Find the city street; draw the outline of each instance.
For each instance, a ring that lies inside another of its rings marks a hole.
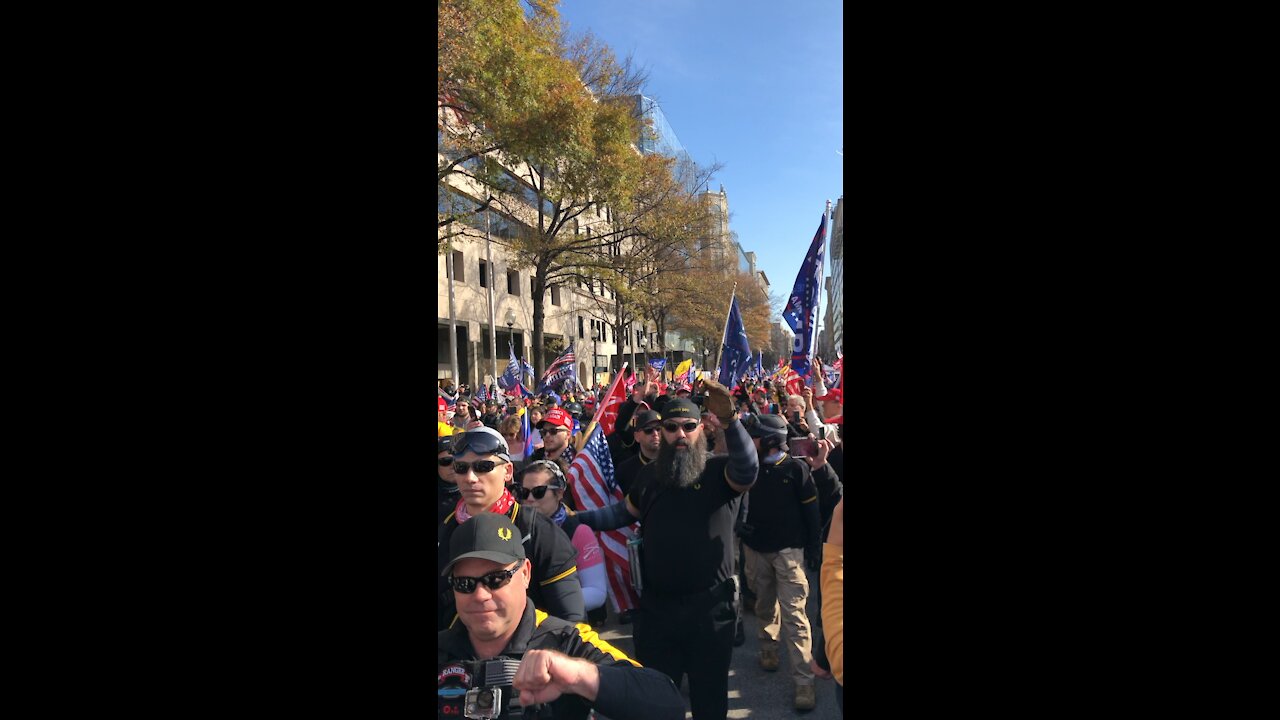
[[[766,672],[760,668],[757,659],[759,622],[752,613],[745,616],[746,644],[735,648],[729,679],[729,704],[728,719],[774,720],[778,718],[801,717],[814,720],[835,720],[842,716],[836,704],[834,680],[817,679],[817,707],[811,711],[796,711],[793,705],[793,693],[789,658],[785,650],[781,654],[781,663],[777,672]],[[602,638],[635,659],[631,625],[620,625],[611,611],[608,620],[603,626],[595,628]],[[811,590],[809,613],[811,618],[819,615],[812,592],[818,585],[818,572],[807,572]],[[687,681],[681,689],[687,700],[688,690]],[[686,711],[686,718],[692,718],[691,712]]]

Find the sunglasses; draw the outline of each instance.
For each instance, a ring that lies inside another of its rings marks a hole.
[[[447,456],[438,458],[438,465],[441,467],[446,467],[451,465],[455,462],[452,456]]]
[[[515,567],[488,573],[480,577],[449,576],[449,581],[455,591],[464,594],[474,593],[479,583],[483,583],[490,591],[496,591],[509,583],[514,575],[519,569],[520,565],[518,563]]]
[[[514,491],[520,500],[526,500],[531,494],[535,499],[540,500],[544,498],[549,490],[558,490],[563,488],[555,487],[549,485],[545,485],[529,489],[522,486],[514,486]]]
[[[559,427],[550,427],[541,431],[542,435],[554,435],[558,434],[562,432],[568,432],[567,428]]]
[[[474,468],[477,475],[491,472],[496,466],[507,464],[505,461],[496,462],[491,460],[480,460],[472,462],[458,461],[453,463],[454,470],[456,474],[464,475]]]
[[[663,428],[668,432],[674,433],[681,429],[683,429],[687,434],[693,432],[700,425],[696,422],[681,423],[664,423]]]
[[[655,426],[644,428],[636,428],[636,431],[640,432],[644,434],[658,434],[660,429],[659,426]]]

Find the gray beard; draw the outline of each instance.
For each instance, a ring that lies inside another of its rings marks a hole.
[[[708,457],[706,449],[707,444],[705,434],[700,434],[696,442],[692,443],[686,451],[677,451],[676,447],[663,439],[659,451],[657,460],[659,484],[663,487],[687,488],[697,482],[705,469]]]

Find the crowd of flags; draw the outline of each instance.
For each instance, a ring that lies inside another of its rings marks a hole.
[[[798,394],[806,381],[811,384],[818,371],[824,375],[828,389],[840,388],[843,374],[843,355],[839,351],[833,363],[814,367],[813,349],[815,341],[818,297],[822,282],[822,268],[826,226],[825,215],[803,261],[782,317],[797,335],[796,350],[766,373],[762,349],[752,354],[735,291],[728,309],[716,379],[730,389],[742,382],[766,380],[786,386],[788,393]],[[624,365],[598,403],[594,419],[585,429],[587,436],[577,452],[568,452],[570,489],[579,510],[594,510],[623,500],[605,438],[615,432],[618,411],[639,376]],[[526,389],[536,383],[536,394],[551,396],[559,403],[555,390],[566,392],[582,386],[577,376],[574,346],[572,341],[538,379],[533,367],[523,358],[518,358],[509,343],[509,363],[491,391],[485,384],[477,387],[473,400],[480,406],[491,398],[511,397],[532,398],[535,394]],[[598,533],[605,556],[609,595],[616,609],[625,610],[639,606],[631,581],[626,542],[635,537],[634,526]],[[531,427],[528,408],[520,408],[521,422],[519,460],[527,458],[537,443],[537,428]],[[674,367],[672,382],[690,383],[701,374],[688,358]],[[645,365],[646,379],[660,382],[667,363],[666,358],[653,358]],[[445,394],[446,405],[453,407],[456,400]],[[574,435],[582,430],[574,418]]]

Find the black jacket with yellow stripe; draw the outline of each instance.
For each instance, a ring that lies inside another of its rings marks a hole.
[[[758,478],[749,493],[746,523],[751,529],[750,535],[743,535],[743,543],[757,552],[772,553],[787,548],[805,548],[818,549],[820,545],[820,526],[818,492],[810,466],[803,460],[785,454],[776,463],[766,463],[761,459]]]
[[[525,508],[516,502],[507,515],[522,534],[525,553],[532,565],[532,582],[528,594],[535,605],[556,617],[575,622],[586,619],[585,606],[576,566],[577,551],[567,535],[557,526],[531,508]],[[454,513],[450,513],[438,527],[437,572],[439,603],[438,630],[443,630],[453,624],[456,612],[453,592],[446,579],[439,575],[448,561],[450,539],[458,524]]]
[[[645,668],[605,641],[588,625],[560,620],[526,604],[519,626],[507,647],[500,655],[518,661],[526,651],[537,649],[548,649],[593,662],[598,666],[600,675],[597,699],[593,703],[577,696],[563,695],[550,705],[555,720],[584,720],[592,708],[613,720],[682,720],[685,716],[685,703],[678,690],[668,676],[656,670]],[[479,659],[462,624],[458,622],[453,628],[438,633],[438,670],[442,687],[448,677],[458,677],[460,670],[458,662]]]

